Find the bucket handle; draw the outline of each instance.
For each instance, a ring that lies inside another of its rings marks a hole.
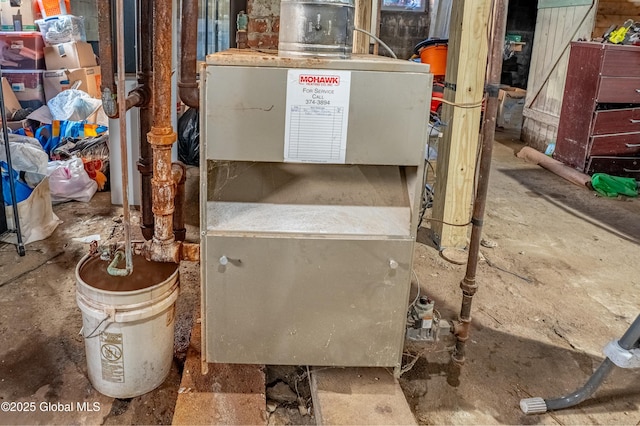
[[[99,336],[104,330],[104,329],[99,333],[95,334],[96,332],[105,321],[110,320],[105,328],[108,327],[109,324],[113,323],[113,319],[115,316],[115,308],[111,307],[112,308],[108,310],[106,317],[101,320],[95,328],[89,335],[85,336],[83,332],[84,330],[84,325],[79,332],[79,336],[80,335],[85,339],[93,338]]]

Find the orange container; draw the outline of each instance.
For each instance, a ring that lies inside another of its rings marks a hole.
[[[70,0],[37,0],[37,3],[43,18],[46,18],[58,15],[64,15],[71,14]]]
[[[430,72],[435,76],[444,76],[446,72],[447,52],[447,45],[443,44],[435,44],[437,45],[428,46],[421,49],[420,54],[421,63],[425,63],[430,65]]]

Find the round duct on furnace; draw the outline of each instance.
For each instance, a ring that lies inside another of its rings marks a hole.
[[[353,43],[354,19],[354,0],[281,0],[279,40],[279,56],[288,57],[312,57],[349,59],[351,55]]]

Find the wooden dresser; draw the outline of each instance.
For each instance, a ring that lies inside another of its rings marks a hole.
[[[554,158],[589,174],[601,172],[619,176],[626,176],[640,179],[640,47],[584,42],[572,42]]]

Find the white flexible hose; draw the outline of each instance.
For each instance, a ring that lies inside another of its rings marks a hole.
[[[387,50],[394,59],[398,59],[396,55],[387,44],[386,45],[383,41],[373,34],[363,29],[358,28],[354,28],[355,31],[358,31],[363,33],[374,39],[376,41]]]

